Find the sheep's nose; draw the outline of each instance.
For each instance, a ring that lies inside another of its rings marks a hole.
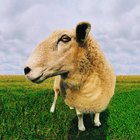
[[[25,75],[27,74],[32,70],[28,67],[27,67],[23,69],[25,70],[24,71]]]

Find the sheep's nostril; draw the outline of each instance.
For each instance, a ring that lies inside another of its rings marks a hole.
[[[31,70],[29,67],[26,67],[24,70],[25,75],[29,73]]]

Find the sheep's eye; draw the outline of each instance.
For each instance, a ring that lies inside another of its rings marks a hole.
[[[69,42],[71,39],[69,36],[65,35],[64,34],[61,38],[61,41],[64,42]]]
[[[71,39],[70,37],[66,35],[62,35],[62,37],[58,40],[58,44],[60,40],[61,41],[65,43],[69,42]]]

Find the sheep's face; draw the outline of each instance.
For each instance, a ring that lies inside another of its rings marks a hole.
[[[45,40],[38,46],[36,48],[30,57],[24,70],[25,74],[32,82],[39,83],[50,77],[58,75],[60,75],[68,73],[72,70],[74,69],[74,63],[78,50],[79,44],[83,44],[86,39],[88,34],[90,30],[90,24],[85,22],[84,22],[77,24],[76,30],[59,30],[54,32]]]

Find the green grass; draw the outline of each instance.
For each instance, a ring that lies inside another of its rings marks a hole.
[[[102,126],[98,128],[94,127],[93,123],[88,114],[84,116],[84,122],[86,127],[86,131],[82,132],[78,131],[77,124],[77,118],[74,110],[70,110],[65,104],[61,95],[57,101],[56,109],[54,113],[49,112],[53,99],[53,92],[52,88],[53,84],[53,79],[48,80],[45,82],[39,85],[31,83],[22,76],[0,76],[0,139],[3,140],[94,140],[92,139],[99,140],[140,140],[140,76],[118,76],[116,86],[115,95],[107,109],[101,114],[101,120]]]

